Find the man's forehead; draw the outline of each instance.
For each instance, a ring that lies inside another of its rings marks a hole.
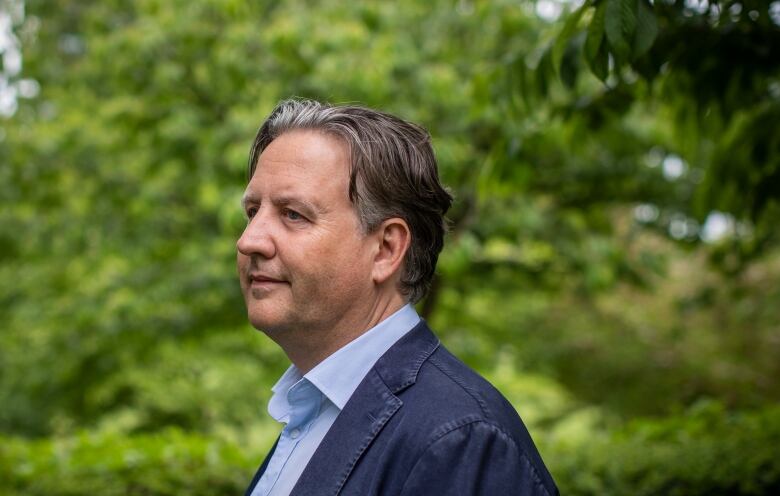
[[[274,140],[262,151],[253,167],[250,182],[254,180],[258,174],[271,174],[277,176],[299,177],[331,183],[339,178],[348,181],[351,169],[351,156],[347,147],[341,140],[317,131],[291,131],[281,135]]]
[[[251,204],[257,205],[267,202],[279,207],[290,206],[302,207],[317,213],[326,213],[331,210],[330,205],[334,197],[327,194],[327,184],[334,184],[341,179],[337,176],[333,176],[319,182],[312,181],[302,178],[296,182],[295,176],[291,176],[286,186],[279,186],[279,181],[265,180],[261,172],[259,175],[256,171],[241,197],[241,204],[245,207]],[[343,188],[339,187],[337,195],[351,204],[348,192],[348,185]],[[344,180],[346,184],[349,180]]]

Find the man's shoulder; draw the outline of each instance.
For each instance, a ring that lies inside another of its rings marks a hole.
[[[357,423],[370,421],[371,431],[365,438],[357,436],[366,450],[345,486],[345,494],[463,494],[505,494],[542,495],[556,494],[555,486],[518,414],[510,403],[490,383],[448,351],[422,320],[382,356],[369,373],[341,414],[349,414],[337,421],[339,445],[343,445]]]
[[[463,426],[477,423],[503,434],[522,451],[536,452],[532,441],[516,410],[496,388],[445,348],[423,320],[394,345],[388,351],[376,364],[374,371],[388,389],[400,402],[400,407],[395,415],[394,423],[401,427],[400,432],[411,436],[406,440],[411,443],[421,443],[454,426]]]
[[[526,428],[514,407],[491,383],[464,363],[440,344],[420,365],[414,384],[396,394],[403,404],[396,414],[394,434],[405,446],[407,455],[422,456],[426,452],[466,451],[476,453],[484,453],[491,450],[501,453],[507,463],[511,460],[516,460],[518,470],[524,467],[533,481],[551,494],[555,493],[554,484]]]
[[[388,389],[402,401],[406,412],[424,414],[427,423],[452,420],[465,416],[498,425],[519,423],[520,419],[512,406],[492,384],[446,349],[430,329],[425,321],[421,322],[387,351],[374,368]]]
[[[502,428],[517,427],[521,420],[514,408],[498,390],[487,380],[460,360],[443,346],[439,346],[420,367],[415,385],[399,395],[405,405],[414,410],[423,409],[428,418],[442,420],[455,420],[465,417]]]

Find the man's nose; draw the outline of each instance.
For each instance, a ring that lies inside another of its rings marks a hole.
[[[274,238],[272,234],[272,228],[269,223],[259,211],[249,221],[246,227],[237,242],[237,248],[238,252],[246,256],[259,256],[269,259],[274,257],[276,252],[276,247]]]

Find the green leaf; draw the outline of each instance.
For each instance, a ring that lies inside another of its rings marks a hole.
[[[598,53],[604,37],[604,24],[606,3],[602,2],[598,6],[595,11],[587,32],[587,37],[585,43],[585,53],[586,59],[590,62],[595,59]]]
[[[549,77],[554,71],[552,64],[552,57],[551,50],[547,49],[544,53],[537,66],[536,73],[536,91],[541,95],[547,95],[550,82]]]
[[[559,73],[560,79],[568,89],[572,89],[575,87],[580,65],[580,59],[578,51],[573,47],[566,50],[560,64]]]
[[[658,23],[652,6],[648,4],[646,0],[638,0],[637,4],[637,21],[633,52],[633,58],[636,59],[648,51],[653,44],[658,34]]]
[[[637,0],[606,0],[605,25],[605,33],[617,62],[619,64],[629,59],[631,55],[634,42],[634,38],[637,27]]]
[[[552,63],[556,71],[560,70],[561,61],[566,50],[568,43],[578,30],[579,22],[583,14],[589,6],[586,2],[573,13],[569,15],[560,34],[558,36],[553,47],[552,54]]]
[[[597,53],[592,59],[588,59],[589,66],[594,75],[599,78],[603,82],[605,82],[607,78],[609,70],[609,53],[606,43],[601,43]]]

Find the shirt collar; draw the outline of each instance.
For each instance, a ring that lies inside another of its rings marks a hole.
[[[284,373],[272,388],[273,395],[269,401],[268,406],[268,411],[271,416],[279,422],[289,422],[290,406],[287,395],[291,388],[302,379],[301,372],[292,364]]]
[[[379,358],[399,339],[415,326],[421,319],[411,304],[407,304],[390,316],[349,343],[338,350],[316,366],[304,376],[308,380],[312,383],[332,402],[341,410],[345,405],[363,379]]]
[[[419,323],[420,318],[411,304],[407,304],[384,320],[332,354],[303,376],[295,366],[291,365],[272,388],[273,395],[268,405],[269,414],[278,421],[283,422],[289,417],[290,406],[287,397],[288,391],[302,380],[310,382],[341,411],[367,373],[381,356],[398,340]]]

